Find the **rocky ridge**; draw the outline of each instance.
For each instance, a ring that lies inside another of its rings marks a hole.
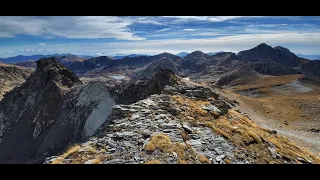
[[[119,104],[114,106],[111,114],[106,122],[102,125],[94,136],[84,143],[73,145],[60,155],[46,158],[45,164],[138,164],[142,163],[151,164],[186,164],[193,163],[197,164],[204,163],[214,164],[277,163],[311,163],[320,162],[317,158],[297,147],[290,142],[273,131],[262,128],[246,117],[232,109],[234,102],[213,92],[211,88],[181,84],[170,86],[165,86],[161,94],[154,94],[144,99],[128,105]]]

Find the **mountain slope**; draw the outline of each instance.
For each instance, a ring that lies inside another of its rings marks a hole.
[[[320,77],[320,61],[309,61],[309,62],[302,64],[299,68],[301,71],[307,74],[315,76]]]
[[[8,92],[15,87],[23,83],[30,75],[33,71],[34,70],[30,68],[26,68],[9,64],[0,63],[0,100],[2,99],[3,95],[7,92]]]

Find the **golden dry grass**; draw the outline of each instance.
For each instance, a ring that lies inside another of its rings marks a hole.
[[[238,114],[238,119],[231,121],[224,117],[212,122],[207,122],[206,124],[219,134],[225,137],[227,133],[227,135],[229,140],[234,144],[239,147],[245,149],[249,154],[253,154],[258,158],[254,158],[251,160],[255,163],[283,163],[283,159],[274,159],[268,149],[270,143],[275,144],[277,153],[284,157],[293,161],[298,157],[302,157],[317,163],[320,163],[319,159],[303,149],[298,147],[287,139],[281,136],[276,135],[271,133],[271,131],[267,129],[261,127],[257,124],[246,117]],[[230,110],[230,116],[236,116],[237,112]]]
[[[209,159],[205,156],[201,154],[198,156],[200,163],[205,164],[210,164],[211,163]]]
[[[92,164],[102,164],[102,162],[98,159],[94,159],[92,162]]]
[[[50,163],[53,164],[65,164],[64,161],[66,159],[72,159],[71,165],[72,164],[82,164],[91,159],[95,160],[91,163],[96,164],[102,164],[103,161],[110,160],[114,158],[112,155],[106,154],[106,153],[105,149],[100,149],[99,151],[96,147],[90,146],[83,147],[83,151],[79,153],[80,147],[81,149],[80,145],[74,145],[69,148],[59,157],[55,159]]]
[[[152,160],[148,161],[145,163],[143,164],[162,164],[160,160]]]
[[[170,137],[169,137],[166,135],[161,133],[152,137],[148,143],[144,148],[147,152],[152,152],[158,149],[159,150],[163,153],[170,153],[168,154],[174,153],[177,155],[179,164],[183,164],[187,163],[196,157],[196,156],[195,152],[191,149],[191,146],[184,143],[175,143],[171,142]]]
[[[232,164],[232,161],[226,158],[223,160],[226,164]]]
[[[186,142],[188,139],[188,135],[184,132],[186,131],[181,131],[181,135],[182,139]]]
[[[169,150],[167,149],[170,149],[172,144],[170,139],[167,135],[161,134],[156,134],[158,135],[153,136],[150,140],[148,144],[146,145],[144,149],[148,151],[156,151],[154,150],[159,149],[165,152]]]
[[[65,152],[59,157],[55,159],[50,163],[52,164],[64,164],[63,161],[66,157],[67,158],[73,154],[79,151],[80,147],[80,145],[76,144],[77,145],[70,146],[67,150],[66,152]]]
[[[77,145],[74,145],[67,149],[67,151],[61,155],[62,158],[66,158],[73,154],[74,153],[78,152],[80,148],[80,145],[76,144]]]
[[[181,112],[178,116],[186,118],[190,120],[189,122],[191,123],[195,120],[194,119],[197,121],[205,121],[209,119],[214,119],[218,117],[218,115],[207,111],[202,109],[201,106],[202,105],[210,105],[210,102],[201,100],[195,100],[185,97],[184,97],[177,95],[173,95],[175,96],[171,96],[173,100],[177,102],[179,105],[179,107],[184,107],[188,109],[188,111]],[[189,118],[191,117],[192,119]]]

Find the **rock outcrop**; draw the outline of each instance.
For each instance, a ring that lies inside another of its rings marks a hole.
[[[179,77],[174,74],[170,69],[165,69],[159,68],[153,76],[149,77],[142,78],[137,80],[133,80],[127,84],[121,85],[116,86],[113,90],[112,93],[115,99],[117,104],[130,104],[138,101],[144,99],[153,94],[160,94],[166,85],[174,85],[179,84]]]
[[[25,83],[9,92],[0,103],[0,163],[36,163],[42,161],[45,156],[51,153],[56,153],[70,143],[78,142],[87,138],[106,120],[112,109],[114,102],[103,83],[90,83],[84,86],[77,76],[58,62],[55,58],[48,58],[37,61],[37,68]]]

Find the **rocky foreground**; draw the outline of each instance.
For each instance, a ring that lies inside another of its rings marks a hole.
[[[306,151],[296,146],[286,139],[280,136],[274,131],[262,128],[251,120],[232,109],[234,102],[216,94],[210,88],[181,84],[172,86],[165,86],[161,94],[155,94],[137,102],[127,105],[115,105],[108,119],[100,128],[94,136],[84,143],[72,145],[59,155],[47,158],[45,162],[47,164],[168,164],[238,164],[263,163],[319,163],[320,160]]]

